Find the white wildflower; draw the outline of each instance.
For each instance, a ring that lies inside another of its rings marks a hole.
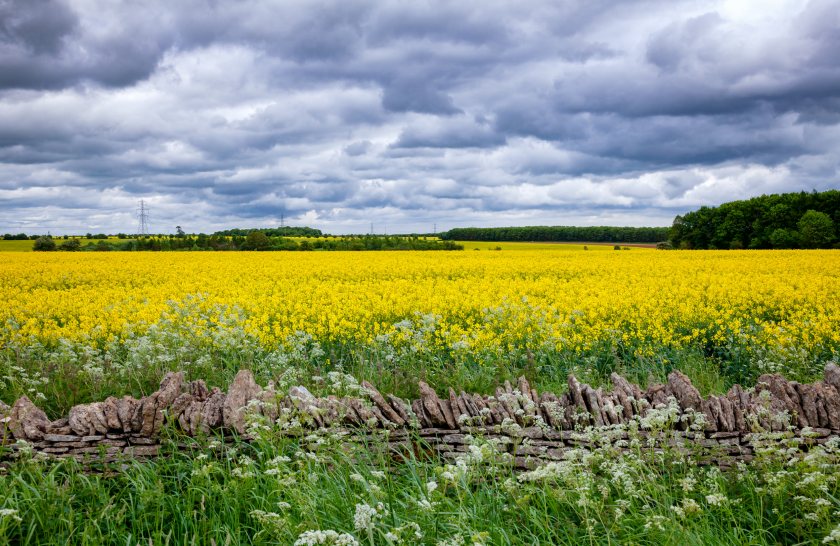
[[[354,524],[354,528],[357,530],[366,530],[371,528],[376,517],[379,515],[376,509],[365,503],[361,503],[355,505]]]

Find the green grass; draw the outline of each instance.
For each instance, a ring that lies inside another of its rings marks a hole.
[[[230,450],[199,441],[187,452],[172,451],[165,457],[142,463],[130,461],[91,473],[75,461],[45,462],[27,458],[12,465],[0,477],[0,541],[22,544],[229,544],[337,544],[333,542],[304,542],[303,537],[329,531],[345,537],[345,544],[511,545],[568,544],[798,544],[819,542],[836,528],[839,490],[838,448],[829,445],[806,460],[789,462],[782,449],[763,452],[751,466],[721,474],[715,467],[698,467],[687,454],[672,452],[656,455],[642,446],[621,457],[608,450],[596,450],[591,457],[568,461],[528,474],[517,473],[477,438],[474,452],[457,465],[447,465],[427,456],[394,458],[377,442],[355,448],[327,435],[321,445],[304,453],[296,440],[266,435],[252,444],[239,444]]]
[[[27,252],[32,251],[34,241],[30,240],[0,240],[0,251],[9,252]]]
[[[35,241],[33,240],[0,240],[0,252],[31,252]],[[84,246],[90,243],[94,244],[100,240],[96,239],[88,239],[84,237],[72,237],[70,238],[79,240],[82,246]],[[108,237],[107,242],[112,244],[115,243],[123,243],[132,239],[120,239],[116,237]],[[58,237],[54,239],[57,245],[61,245],[66,240],[62,237]]]

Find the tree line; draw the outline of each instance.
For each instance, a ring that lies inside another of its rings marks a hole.
[[[643,243],[656,243],[668,240],[669,227],[629,227],[595,226],[580,227],[572,226],[524,226],[522,227],[473,228],[455,228],[440,234],[440,238],[446,240],[481,241],[573,242]]]
[[[121,241],[100,240],[83,245],[79,239],[73,238],[56,240],[49,236],[38,237],[33,244],[33,250],[38,251],[248,251],[337,251],[341,250],[360,251],[393,250],[463,250],[463,246],[450,241],[443,241],[418,237],[384,236],[367,235],[295,240],[291,238],[267,235],[265,230],[255,230],[243,235],[183,235],[147,236]]]
[[[702,207],[698,210],[676,217],[670,230],[670,242],[675,248],[692,249],[750,249],[828,248],[837,247],[837,227],[840,223],[840,191],[829,190],[822,192],[804,192],[764,195],[746,200],[728,202],[716,207]]]

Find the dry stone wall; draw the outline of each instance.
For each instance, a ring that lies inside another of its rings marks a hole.
[[[342,432],[348,440],[366,440],[377,431],[388,430],[387,440],[394,450],[431,451],[452,459],[467,451],[475,436],[493,440],[497,448],[510,454],[516,467],[530,468],[547,461],[560,460],[571,449],[593,447],[597,430],[599,446],[605,441],[622,450],[627,444],[628,434],[651,440],[646,445],[657,448],[699,449],[706,459],[725,466],[752,458],[756,443],[772,437],[779,441],[795,440],[802,450],[840,436],[840,367],[830,363],[825,369],[824,380],[805,385],[774,374],[763,375],[752,390],[734,386],[725,395],[702,397],[686,376],[679,372],[670,373],[667,383],[654,385],[645,390],[614,373],[610,392],[581,383],[573,376],[568,377],[568,391],[560,395],[535,390],[523,376],[515,386],[507,382],[489,396],[449,390],[443,397],[425,383],[419,383],[420,398],[411,401],[380,393],[371,383],[362,382],[361,397],[313,396],[305,387],[294,387],[283,393],[259,386],[247,369],[239,372],[226,393],[215,387],[210,390],[202,380],[186,382],[183,372],[166,374],[157,391],[139,400],[128,396],[73,407],[66,418],[52,420],[25,396],[10,406],[0,402],[3,445],[0,458],[13,458],[22,446],[52,456],[104,462],[159,455],[160,435],[164,426],[176,428],[183,435],[197,437],[224,430],[248,441],[250,427],[255,421],[275,428],[278,433],[291,435]]]

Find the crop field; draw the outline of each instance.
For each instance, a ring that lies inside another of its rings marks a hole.
[[[261,384],[302,385],[319,394],[368,379],[384,392],[413,397],[420,379],[434,386],[485,392],[524,373],[537,388],[563,391],[568,373],[592,384],[606,386],[615,371],[642,385],[663,380],[673,369],[685,372],[704,394],[724,392],[735,383],[752,386],[760,374],[777,372],[801,382],[819,380],[825,364],[840,358],[840,251],[613,251],[612,246],[543,244],[466,242],[464,252],[0,253],[0,399],[7,403],[25,394],[55,419],[73,405],[125,394],[149,394],[167,370],[185,370],[188,377],[225,387],[240,368],[252,369]],[[52,462],[23,457],[0,473],[0,534],[7,542],[117,544],[438,544],[443,545],[593,543],[686,544],[766,544],[840,541],[840,446],[830,443],[802,458],[793,458],[783,449],[762,451],[754,462],[726,472],[693,464],[691,454],[638,452],[620,455],[597,449],[546,470],[518,474],[492,460],[478,445],[456,466],[425,460],[396,463],[374,447],[350,454],[328,441],[319,453],[303,453],[294,439],[269,437],[222,452],[212,438],[189,453],[128,465],[112,475],[91,475],[74,461]]]
[[[34,240],[0,240],[0,253],[11,252],[31,252],[33,249]],[[85,237],[70,237],[79,241],[82,246],[89,244],[94,244],[103,240],[111,244],[124,243],[132,239],[121,239],[117,237],[109,237],[106,239],[88,239]],[[59,245],[66,240],[62,238],[56,238],[55,241]]]

